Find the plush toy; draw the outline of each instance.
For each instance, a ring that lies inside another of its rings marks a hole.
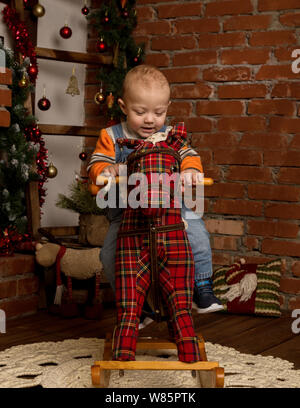
[[[135,360],[136,344],[138,333],[138,327],[144,301],[148,295],[148,304],[153,303],[154,319],[159,322],[162,318],[161,305],[166,313],[170,337],[176,342],[179,360],[186,363],[200,361],[200,353],[192,319],[192,298],[194,282],[194,263],[184,224],[181,217],[181,211],[176,192],[176,181],[170,190],[167,186],[166,175],[179,175],[181,159],[179,151],[187,142],[187,136],[184,124],[176,125],[169,133],[166,140],[156,141],[119,138],[117,142],[119,146],[134,149],[127,158],[127,168],[128,176],[138,172],[144,175],[144,179],[139,183],[141,190],[140,195],[142,206],[138,207],[128,205],[124,211],[122,220],[118,234],[116,256],[116,291],[117,323],[113,339],[113,360]],[[161,184],[152,181],[160,174],[163,178]]]
[[[86,280],[94,277],[95,281],[95,291],[93,301],[85,306],[85,316],[91,319],[95,319],[99,318],[102,311],[102,306],[99,302],[99,291],[100,281],[106,281],[103,273],[103,269],[99,257],[100,248],[82,249],[78,249],[66,248],[65,246],[52,243],[43,244],[39,243],[36,246],[36,250],[35,254],[37,263],[46,268],[48,268],[55,265],[56,271],[56,291],[54,301],[54,309],[59,310],[64,317],[72,317],[77,316],[79,312],[77,304],[72,301],[72,280]],[[67,290],[63,284],[62,280],[67,280]],[[66,301],[63,296],[64,292],[67,292]]]

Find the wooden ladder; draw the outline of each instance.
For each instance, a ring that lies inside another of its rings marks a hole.
[[[103,356],[103,360],[94,362],[94,364],[91,368],[92,385],[101,388],[107,388],[109,385],[111,370],[119,370],[120,375],[124,375],[124,371],[129,370],[154,370],[158,371],[167,370],[186,370],[191,371],[193,376],[197,376],[200,388],[224,388],[224,368],[220,367],[218,362],[211,361],[207,361],[204,340],[201,334],[198,334],[198,343],[201,357],[201,361],[191,364],[178,361],[117,361],[111,360],[112,354],[112,340],[110,332],[106,337],[105,342]],[[150,338],[139,338],[137,344],[137,350],[149,350],[176,349],[176,345],[172,341]]]
[[[25,22],[28,28],[31,38],[32,43],[35,47],[36,56],[40,59],[53,60],[91,65],[108,65],[112,64],[113,58],[111,55],[107,55],[92,53],[75,52],[37,47],[37,18],[31,18],[31,12],[24,9],[24,5],[23,0],[7,0],[3,3],[9,4],[16,9],[21,20]],[[40,238],[40,210],[38,188],[38,182],[29,182],[26,191],[26,201],[28,224],[28,229],[34,239]],[[43,134],[48,135],[76,136],[83,137],[93,137],[98,138],[100,129],[83,126],[78,126],[43,124],[38,125]],[[76,235],[78,227],[61,227],[47,228],[51,234],[55,231],[56,235],[65,235],[66,230],[69,235]],[[30,113],[34,113],[34,95],[30,95],[25,105]]]

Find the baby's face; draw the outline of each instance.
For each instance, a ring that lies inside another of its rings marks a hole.
[[[169,91],[168,87],[161,87],[157,84],[153,84],[151,87],[145,86],[142,83],[138,82],[124,95],[124,99],[120,99],[119,102],[121,108],[123,112],[127,117],[127,125],[141,138],[146,138],[159,131],[164,124],[169,104]]]

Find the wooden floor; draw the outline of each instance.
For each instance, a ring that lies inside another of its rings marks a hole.
[[[272,355],[293,362],[296,369],[300,369],[300,334],[293,334],[291,328],[292,320],[290,315],[285,314],[279,318],[258,317],[241,315],[231,315],[219,312],[205,315],[194,315],[194,322],[197,333],[201,333],[206,341],[232,347],[241,352],[251,354]],[[65,339],[74,339],[82,337],[91,337],[104,338],[107,333],[112,333],[115,322],[115,309],[111,307],[105,307],[101,321],[87,320],[83,318],[68,319],[49,314],[46,310],[41,310],[37,314],[7,321],[6,334],[0,334],[0,351],[13,346],[37,342],[54,341],[61,341]],[[141,336],[167,338],[166,322],[153,323],[139,332]]]

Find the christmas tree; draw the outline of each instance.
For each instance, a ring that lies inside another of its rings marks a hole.
[[[30,61],[26,59],[20,64],[15,60],[13,51],[1,47],[2,52],[5,52],[6,60],[6,67],[12,71],[12,84],[10,87],[12,91],[12,107],[8,108],[11,116],[11,125],[7,128],[1,128],[0,133],[0,208],[0,227],[2,231],[8,228],[14,228],[20,233],[25,233],[27,225],[25,195],[26,184],[30,181],[40,179],[37,173],[34,169],[35,160],[40,146],[33,141],[28,141],[25,135],[25,130],[34,123],[34,117],[29,115],[24,103],[28,97],[28,93],[32,91],[32,85],[28,79],[27,68]]]
[[[91,24],[97,31],[98,35],[97,50],[101,52],[109,51],[113,56],[113,66],[109,66],[101,67],[98,78],[103,88],[104,95],[100,95],[101,100],[107,101],[107,113],[109,121],[119,121],[122,116],[122,113],[118,105],[117,100],[121,95],[122,84],[126,74],[129,70],[143,61],[144,55],[144,44],[136,44],[134,39],[132,33],[137,24],[137,19],[135,5],[137,1],[129,0],[104,0],[101,4],[100,8],[95,10],[87,16]]]

